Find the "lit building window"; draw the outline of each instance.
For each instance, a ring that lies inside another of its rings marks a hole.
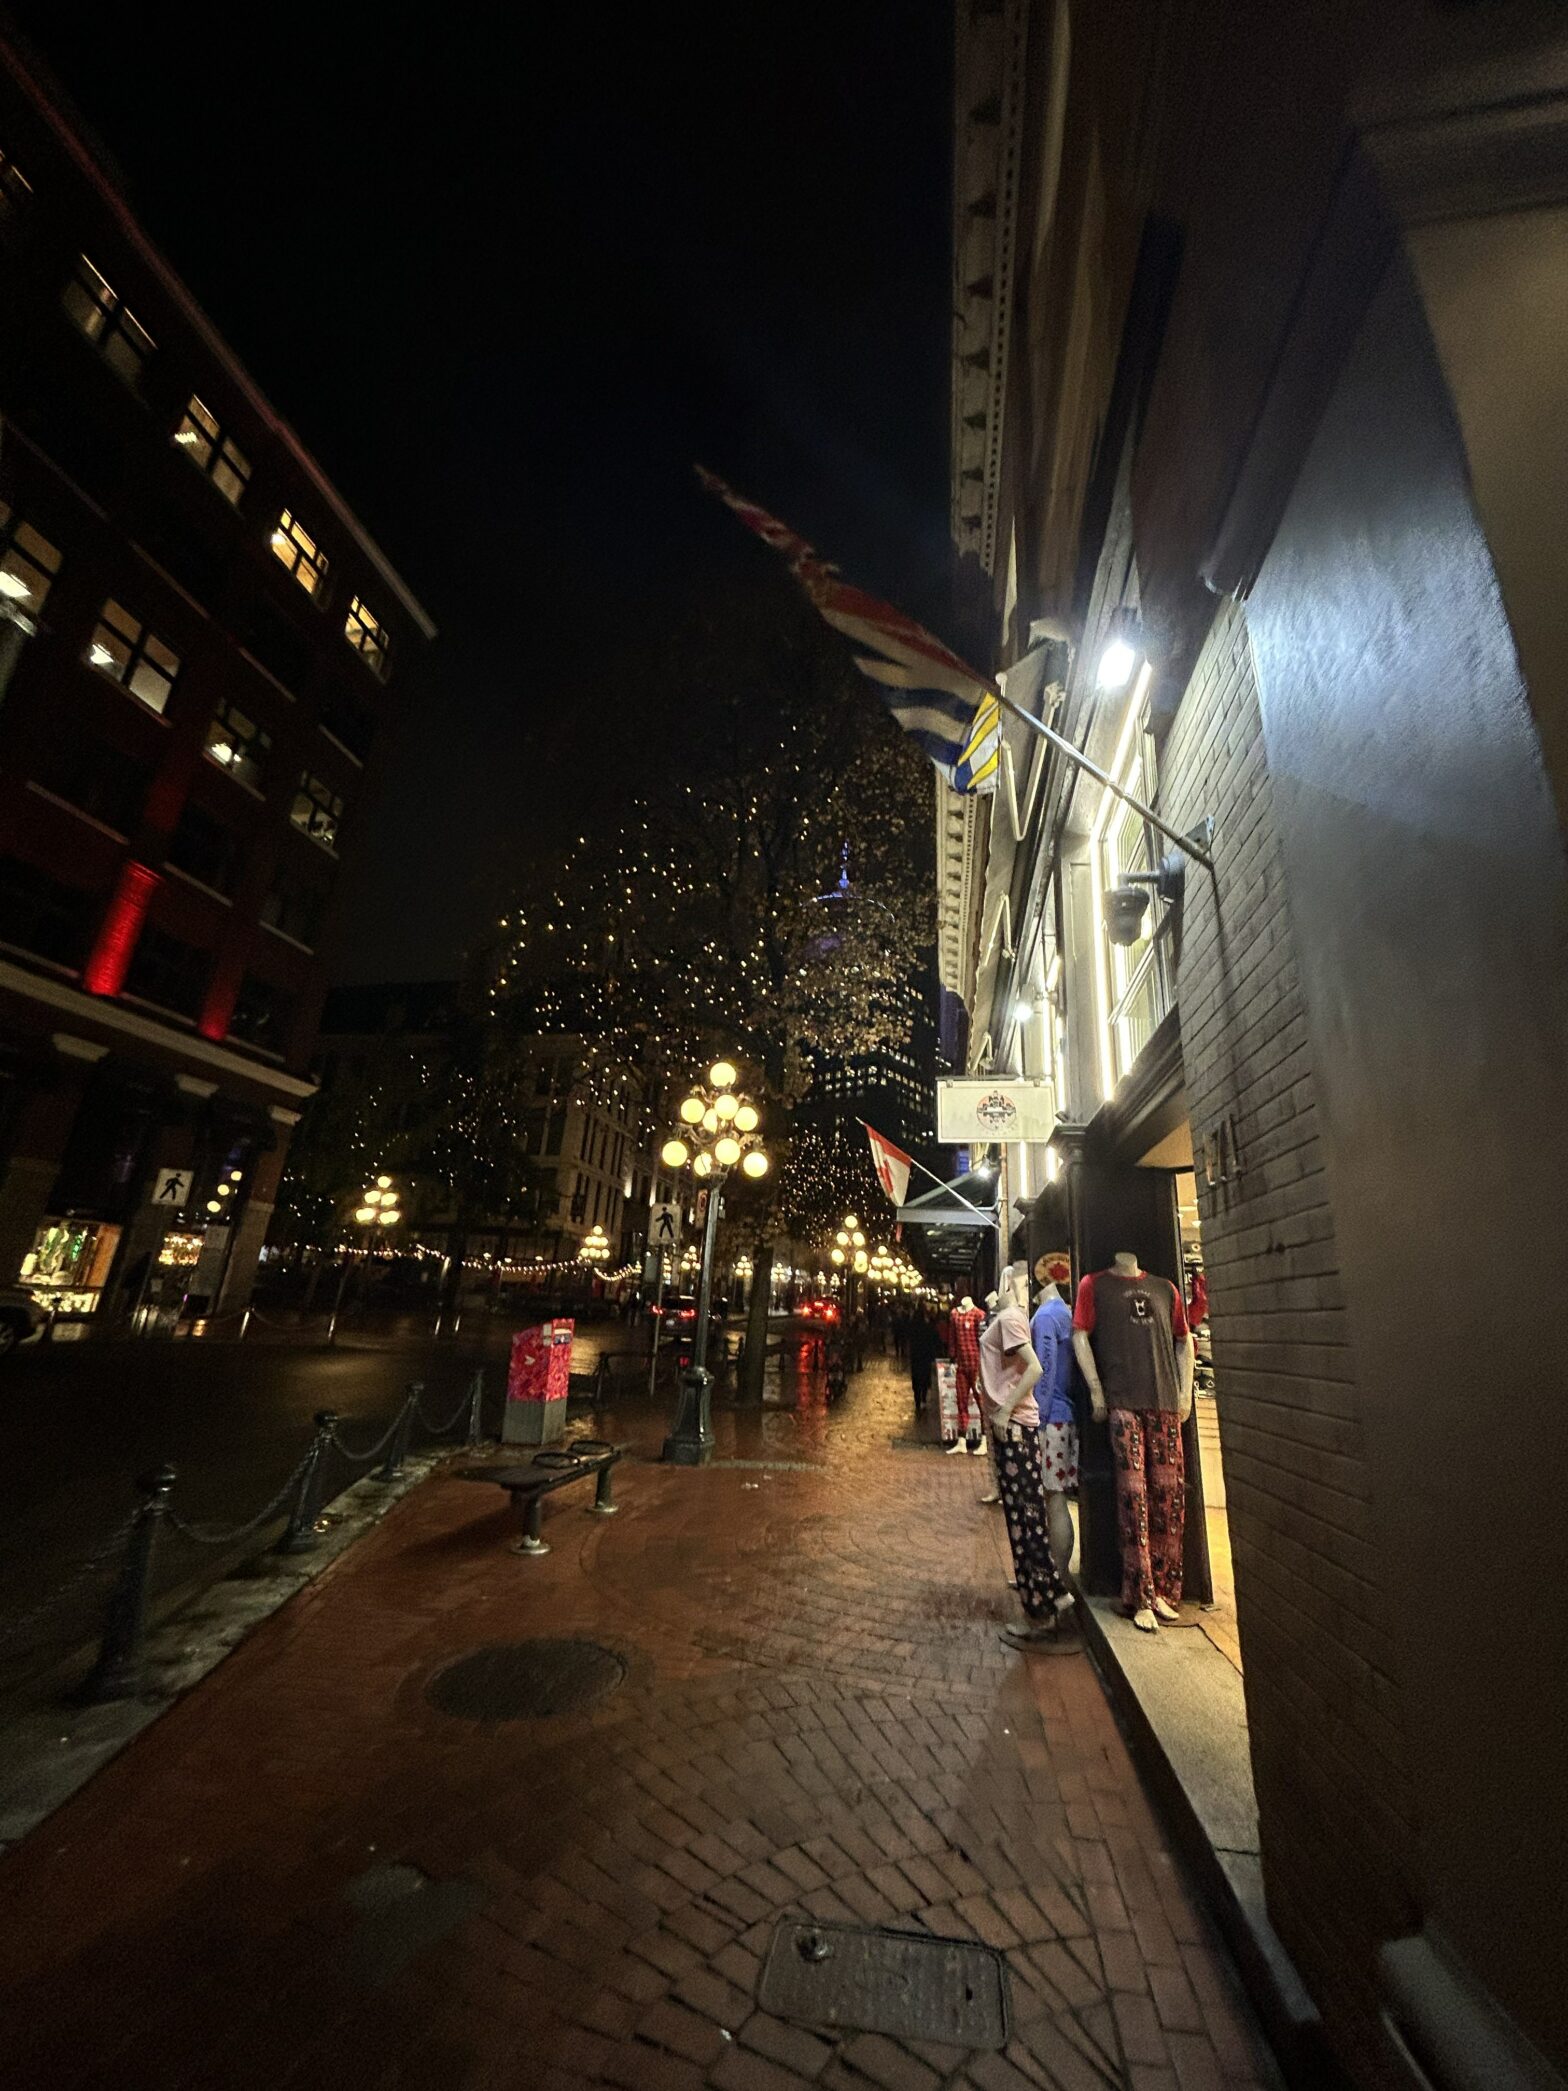
[[[0,219],[12,217],[25,207],[32,194],[31,186],[8,153],[0,148]]]
[[[111,599],[105,603],[86,654],[87,663],[124,687],[156,713],[163,714],[180,667],[179,657],[162,641],[134,619],[121,605]]]
[[[97,346],[105,361],[129,384],[137,385],[155,345],[151,337],[124,305],[107,281],[85,255],[79,258],[76,269],[63,294],[64,309],[85,337]]]
[[[357,595],[352,600],[345,624],[345,637],[371,668],[380,680],[385,681],[389,671],[390,637],[386,630],[365,606]]]
[[[62,563],[62,554],[27,523],[18,520],[12,526],[10,510],[0,502],[0,545],[5,546],[0,558],[0,606],[13,606],[35,616],[41,609]]]
[[[1103,927],[1103,895],[1135,874],[1152,872],[1160,862],[1161,844],[1158,834],[1130,804],[1103,789],[1090,836],[1095,918],[1100,927],[1096,948],[1096,989],[1100,1032],[1102,1093],[1108,1100],[1172,1005],[1167,928],[1170,913],[1151,898],[1134,944],[1112,944]],[[1149,672],[1145,667],[1134,690],[1111,769],[1118,785],[1152,805],[1158,784],[1154,746],[1145,704]]]
[[[265,762],[271,746],[270,736],[241,710],[226,700],[221,700],[206,733],[205,754],[228,774],[256,791],[263,789]]]
[[[171,440],[199,467],[231,504],[238,505],[250,478],[250,464],[233,440],[225,435],[216,419],[197,396],[192,395]]]
[[[313,539],[286,508],[271,534],[270,544],[274,554],[307,593],[314,597],[322,590],[329,562]]]
[[[335,851],[338,827],[343,813],[343,801],[318,777],[306,771],[302,776],[289,816],[296,827],[326,849]]]

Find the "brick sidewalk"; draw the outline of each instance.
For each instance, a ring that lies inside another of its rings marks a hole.
[[[517,2087],[517,2091],[780,2091],[813,2082],[841,2091],[1194,2090],[1275,2082],[1217,1942],[1185,1890],[1085,1658],[1021,1658],[998,1644],[1009,1611],[1000,1514],[977,1507],[980,1467],[889,1444],[908,1427],[908,1397],[891,1366],[875,1360],[839,1413],[723,1420],[720,1457],[757,1461],[689,1473],[627,1462],[614,1521],[585,1516],[577,1490],[546,1506],[547,1559],[519,1559],[494,1492],[444,1478],[425,1485],[0,1866],[0,2034],[10,2082],[99,2091]],[[861,2034],[827,2040],[755,2009],[761,1955],[782,1912],[983,1939],[1008,1954],[1015,2028],[1005,2054],[978,2054]],[[440,1714],[423,1695],[433,1671],[470,1648],[539,1634],[587,1637],[624,1656],[626,1682],[587,1714],[485,1725]],[[367,1917],[344,1891],[389,1861],[427,1876],[408,1922]]]

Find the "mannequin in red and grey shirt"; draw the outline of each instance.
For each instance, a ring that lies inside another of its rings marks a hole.
[[[1109,1424],[1116,1473],[1124,1606],[1142,1630],[1156,1632],[1160,1620],[1175,1621],[1181,1597],[1185,1499],[1184,1459],[1181,1430],[1192,1408],[1194,1348],[1180,1291],[1170,1281],[1143,1273],[1134,1255],[1119,1251],[1110,1270],[1090,1274],[1081,1280],[1074,1311],[1074,1352],[1089,1387],[1094,1418]]]

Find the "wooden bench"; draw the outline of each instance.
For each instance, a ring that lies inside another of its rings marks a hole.
[[[602,1516],[614,1515],[618,1507],[612,1497],[612,1470],[624,1455],[624,1448],[600,1440],[578,1439],[564,1446],[541,1449],[526,1463],[513,1466],[476,1466],[460,1470],[457,1478],[500,1486],[520,1513],[523,1534],[515,1551],[528,1556],[544,1555],[551,1550],[542,1537],[542,1504],[546,1495],[592,1475],[596,1480],[595,1499],[590,1512]]]

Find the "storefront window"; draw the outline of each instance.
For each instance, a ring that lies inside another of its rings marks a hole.
[[[1152,873],[1162,859],[1161,837],[1134,807],[1105,789],[1094,822],[1092,841],[1096,917],[1099,923],[1096,978],[1101,1046],[1101,1093],[1109,1099],[1170,1008],[1169,911],[1151,895],[1134,942],[1114,944],[1104,929],[1103,896],[1140,874]],[[1146,706],[1147,673],[1136,686],[1111,771],[1119,785],[1152,806],[1158,787],[1157,762]]]
[[[94,1311],[110,1269],[121,1233],[120,1226],[83,1220],[49,1218],[39,1227],[32,1250],[22,1259],[19,1281],[40,1297],[59,1316],[80,1316]]]

